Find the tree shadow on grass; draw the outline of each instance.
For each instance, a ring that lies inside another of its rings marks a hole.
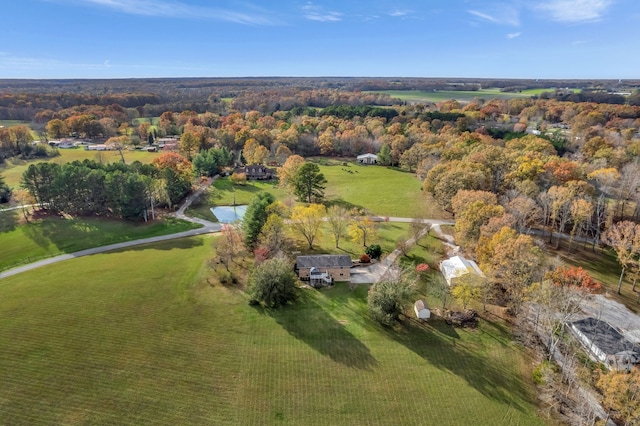
[[[21,212],[18,210],[9,210],[5,211],[0,211],[0,233],[9,232],[14,230],[17,226],[19,222],[19,216]]]
[[[413,319],[408,319],[394,329],[385,329],[388,336],[420,356],[436,367],[447,370],[466,381],[469,385],[488,397],[499,402],[522,411],[526,411],[519,401],[529,400],[530,396],[522,380],[511,372],[507,371],[494,361],[484,356],[461,342],[457,331],[440,319],[432,319],[426,324]]]
[[[355,337],[338,321],[328,314],[309,292],[316,290],[301,291],[300,298],[295,304],[278,310],[264,310],[292,336],[302,341],[321,354],[330,358],[334,361],[349,367],[364,370],[370,370],[378,364],[366,346]]]
[[[353,203],[348,202],[341,198],[334,198],[336,199],[327,200],[326,199],[324,203],[327,209],[333,206],[339,206],[344,208],[349,211],[354,209],[359,210],[363,209],[363,207],[359,205],[351,204]]]

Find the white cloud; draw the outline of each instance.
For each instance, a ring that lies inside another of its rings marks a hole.
[[[279,23],[267,15],[267,11],[254,9],[250,12],[241,12],[227,9],[202,7],[192,5],[178,1],[170,0],[50,0],[48,1],[66,2],[70,2],[87,6],[98,6],[113,9],[126,14],[161,17],[185,18],[190,19],[202,19],[222,21],[251,25],[273,25]]]
[[[401,10],[397,9],[389,13],[389,16],[396,17],[402,17],[407,15],[411,13],[411,11],[409,10]]]
[[[321,22],[334,22],[341,21],[343,14],[339,12],[331,11],[326,11],[321,7],[315,5],[311,3],[307,3],[303,8],[303,15],[306,19]]]
[[[539,4],[537,8],[550,14],[553,20],[561,22],[590,22],[600,20],[602,16],[612,4],[614,0],[550,0]]]
[[[519,37],[522,33],[520,32],[516,32],[518,33],[508,33],[507,36],[508,39],[513,39]]]
[[[520,26],[519,12],[515,7],[502,5],[495,7],[493,11],[489,12],[484,12],[476,10],[468,10],[467,12],[483,21],[497,24],[515,26]]]

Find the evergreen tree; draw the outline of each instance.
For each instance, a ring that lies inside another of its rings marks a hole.
[[[327,183],[326,179],[320,171],[319,166],[313,163],[304,163],[297,172],[294,181],[294,193],[298,196],[300,200],[310,203],[321,200],[324,196],[324,191],[325,187],[323,185]]]

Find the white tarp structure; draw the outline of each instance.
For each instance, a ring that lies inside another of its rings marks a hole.
[[[441,262],[440,269],[449,286],[455,285],[456,279],[471,273],[477,278],[484,279],[484,275],[476,263],[472,260],[466,259],[461,256],[455,256]]]
[[[365,164],[377,164],[377,155],[369,153],[367,154],[358,155],[357,158],[358,163]]]

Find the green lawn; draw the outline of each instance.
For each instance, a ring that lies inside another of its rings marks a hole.
[[[52,162],[60,164],[77,160],[81,161],[85,159],[95,160],[99,156],[103,161],[112,162],[122,161],[120,155],[117,151],[87,151],[80,148],[74,149],[59,149],[60,155],[56,157],[42,159],[42,158],[30,160],[23,160],[16,158],[6,159],[4,163],[0,165],[0,173],[8,184],[13,187],[18,187],[23,173],[31,163],[46,161]],[[155,157],[159,155],[158,153],[138,151],[124,151],[125,160],[129,163],[137,160],[143,163],[150,163]]]
[[[502,92],[498,89],[494,88],[488,89],[481,89],[477,91],[444,91],[440,90],[436,91],[399,90],[391,90],[379,91],[379,93],[384,93],[394,98],[398,98],[404,101],[415,102],[440,102],[450,100],[456,100],[466,102],[473,100],[475,98],[482,98],[486,100],[495,99],[507,99],[529,97],[538,93],[528,93],[524,91],[522,93]]]
[[[429,195],[422,192],[420,181],[412,174],[394,169],[378,166],[363,166],[350,162],[344,167],[342,161],[323,159],[315,159],[319,162],[320,169],[328,181],[325,191],[325,201],[326,205],[339,204],[349,208],[360,208],[365,209],[376,215],[387,216],[448,219],[450,215],[440,209]],[[297,199],[289,195],[274,182],[251,181],[244,185],[233,185],[228,178],[222,178],[215,181],[213,187],[189,209],[188,214],[210,220],[214,219],[209,207],[237,204],[248,204],[256,194],[262,191],[269,191],[279,200],[288,205],[294,205]]]
[[[15,425],[52,424],[299,424],[304,425],[369,424],[459,425],[464,424],[544,425],[536,416],[535,397],[530,378],[530,360],[519,346],[512,343],[506,329],[482,321],[477,332],[454,329],[437,320],[423,325],[412,321],[395,331],[376,326],[366,316],[366,287],[340,285],[323,291],[305,290],[299,303],[276,312],[250,307],[242,291],[215,283],[206,261],[213,256],[210,237],[197,237],[71,260],[1,280],[0,290],[0,411],[4,423]]]
[[[325,197],[327,202],[345,205],[347,207],[357,207],[367,209],[373,214],[381,216],[411,217],[422,218],[450,218],[447,214],[440,209],[429,195],[423,193],[421,181],[413,174],[380,166],[367,166],[350,163],[346,166],[337,161],[323,161],[324,165],[320,165],[321,171],[327,179]]]
[[[19,265],[33,262],[41,259],[94,247],[143,238],[174,233],[199,227],[193,223],[171,218],[161,220],[151,223],[134,223],[122,221],[93,218],[84,218],[66,219],[58,217],[48,217],[34,221],[28,224],[19,224],[22,213],[18,210],[0,212],[0,271]]]

